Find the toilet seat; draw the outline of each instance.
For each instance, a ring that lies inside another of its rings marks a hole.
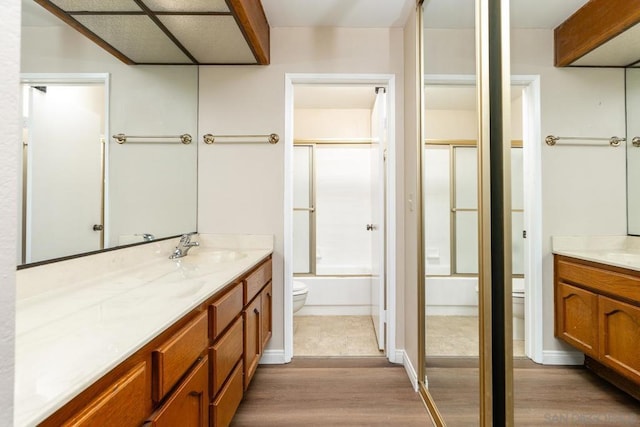
[[[293,280],[293,295],[295,296],[302,295],[308,293],[308,289],[306,285],[304,283],[297,281]]]

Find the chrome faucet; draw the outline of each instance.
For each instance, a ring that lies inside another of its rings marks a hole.
[[[169,259],[175,259],[183,257],[187,255],[190,248],[195,246],[199,246],[198,242],[191,242],[191,236],[197,233],[189,233],[182,236],[177,246],[174,251],[170,256]]]

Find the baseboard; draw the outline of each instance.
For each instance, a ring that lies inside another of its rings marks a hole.
[[[545,350],[543,350],[543,359],[542,364],[547,365],[582,365],[584,362],[584,354],[580,352],[573,351]]]
[[[286,362],[284,349],[277,349],[273,350],[265,350],[259,362],[261,364],[284,364],[288,362]]]
[[[391,354],[388,359],[391,363],[404,365],[404,350],[396,350],[395,353]]]
[[[416,371],[413,366],[407,353],[403,350],[397,350],[397,357],[401,357],[406,372],[413,387],[414,391],[418,392],[418,379]]]

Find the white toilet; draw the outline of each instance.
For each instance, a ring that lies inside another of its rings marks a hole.
[[[300,310],[305,304],[308,292],[308,288],[304,283],[293,280],[293,311],[294,313]]]
[[[512,286],[512,295],[513,337],[514,340],[524,340],[524,300],[525,296],[524,287],[524,279],[518,279],[513,279]]]

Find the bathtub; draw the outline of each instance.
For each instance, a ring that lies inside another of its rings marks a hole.
[[[478,316],[478,277],[444,276],[441,277],[433,276],[425,278],[425,284],[426,314],[437,316],[455,315],[464,316]],[[512,285],[514,290],[520,290],[524,291],[524,278],[514,278]]]
[[[308,288],[308,295],[305,305],[293,316],[304,315],[371,315],[371,277],[366,276],[333,277],[329,276],[293,277],[293,280],[304,283]]]

